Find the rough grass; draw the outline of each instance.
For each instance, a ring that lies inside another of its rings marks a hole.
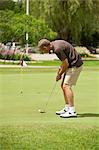
[[[69,125],[65,123],[64,124],[60,123],[62,124],[35,124],[32,126],[22,126],[12,127],[12,126],[0,128],[2,136],[0,136],[0,149],[5,150],[28,150],[52,150],[60,150],[60,149],[64,150],[68,149],[66,150],[98,150],[99,148],[98,139],[99,141],[99,137],[98,133],[99,131],[97,128],[93,128],[83,127],[81,129],[81,126],[75,127],[71,124],[71,127],[67,126]]]

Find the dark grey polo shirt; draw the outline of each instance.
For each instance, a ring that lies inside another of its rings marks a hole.
[[[83,63],[83,62],[80,55],[79,55],[73,46],[69,43],[63,40],[56,40],[52,42],[51,43],[51,44],[53,48],[54,52],[61,61],[65,61],[63,60],[67,59],[69,64],[69,68],[76,66],[74,67],[80,67]]]

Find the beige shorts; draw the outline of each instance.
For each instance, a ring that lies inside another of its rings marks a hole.
[[[80,67],[76,68],[78,67],[69,68],[66,72],[67,73],[64,73],[63,79],[62,83],[70,85],[70,86],[75,85],[76,85],[77,80],[82,69],[82,66]]]

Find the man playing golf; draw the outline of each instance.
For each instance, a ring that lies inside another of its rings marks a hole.
[[[55,53],[60,60],[61,62],[61,66],[59,68],[58,73],[57,71],[56,81],[58,81],[62,78],[61,88],[62,88],[64,96],[65,101],[65,105],[63,109],[59,111],[56,111],[56,114],[59,115],[64,118],[72,117],[76,117],[77,116],[74,105],[74,97],[72,89],[71,90],[72,85],[76,85],[76,82],[82,69],[82,66],[83,62],[80,55],[77,52],[73,46],[69,43],[63,40],[57,40],[50,42],[50,41],[46,39],[43,39],[39,41],[38,46],[42,51],[46,53],[50,53],[51,49]]]

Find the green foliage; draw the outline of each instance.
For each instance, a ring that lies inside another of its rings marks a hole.
[[[30,0],[31,4],[30,9],[32,11],[31,14],[36,17],[39,18],[39,17],[44,18],[49,25],[54,31],[58,33],[58,37],[59,39],[61,38],[72,42],[78,44],[82,44],[84,45],[94,43],[93,35],[97,38],[96,41],[99,41],[99,37],[98,39],[95,33],[98,33],[99,35],[99,1],[97,0],[61,0],[63,1],[58,0],[52,1],[48,0],[44,1],[35,1],[35,4],[34,1]],[[38,6],[38,9],[35,9],[35,6]],[[98,43],[96,42],[95,42],[96,45]],[[42,11],[41,9],[42,6]],[[39,13],[41,14],[38,14]]]
[[[24,13],[24,9],[22,1],[23,0],[19,0],[19,1],[15,3],[15,5],[14,12],[17,13]]]
[[[12,0],[0,0],[0,10],[4,10],[8,9],[9,10],[14,10],[15,4],[16,3]]]
[[[24,11],[22,0],[17,1],[15,2],[12,0],[0,0],[0,10],[6,10],[4,11],[11,10],[12,10],[16,13],[20,13]]]
[[[1,10],[5,10],[6,11],[0,11],[0,41],[3,42],[12,41],[10,40],[14,37],[16,40],[21,42],[21,44],[25,44],[26,42],[25,35],[28,30],[29,36],[29,43],[33,45],[35,45],[39,39],[43,38],[54,39],[64,39],[72,43],[86,45],[90,45],[97,46],[99,43],[99,0],[46,0],[29,0],[30,2],[30,11],[30,15],[28,16],[24,15],[26,11],[26,2],[25,0],[21,0],[15,3],[11,0],[1,0],[0,2]],[[8,11],[7,11],[7,9],[11,10],[14,12]]]
[[[16,14],[16,16],[13,12],[9,11],[5,12],[4,11],[0,11],[0,17],[2,21],[0,23],[0,30],[1,28],[0,36],[0,40],[1,42],[5,42],[5,43],[12,40],[13,38],[17,41],[19,41],[23,46],[26,43],[25,36],[28,31],[29,37],[29,44],[32,44],[33,46],[37,44],[38,40],[40,40],[42,38],[47,38],[52,39],[56,37],[56,33],[51,30],[45,22],[44,20],[38,19],[38,20],[34,18],[31,16],[29,16],[21,14]],[[3,21],[4,16],[5,18]]]
[[[80,53],[81,57],[86,58],[90,56],[86,53],[81,53],[81,55]]]
[[[7,12],[3,11],[0,11],[0,42],[2,42],[7,43],[9,40],[13,38],[12,30],[11,25],[11,18],[13,18],[14,14],[14,12],[12,11],[5,11]]]
[[[23,60],[28,61],[32,60],[31,59],[30,57],[24,54],[23,56]]]

